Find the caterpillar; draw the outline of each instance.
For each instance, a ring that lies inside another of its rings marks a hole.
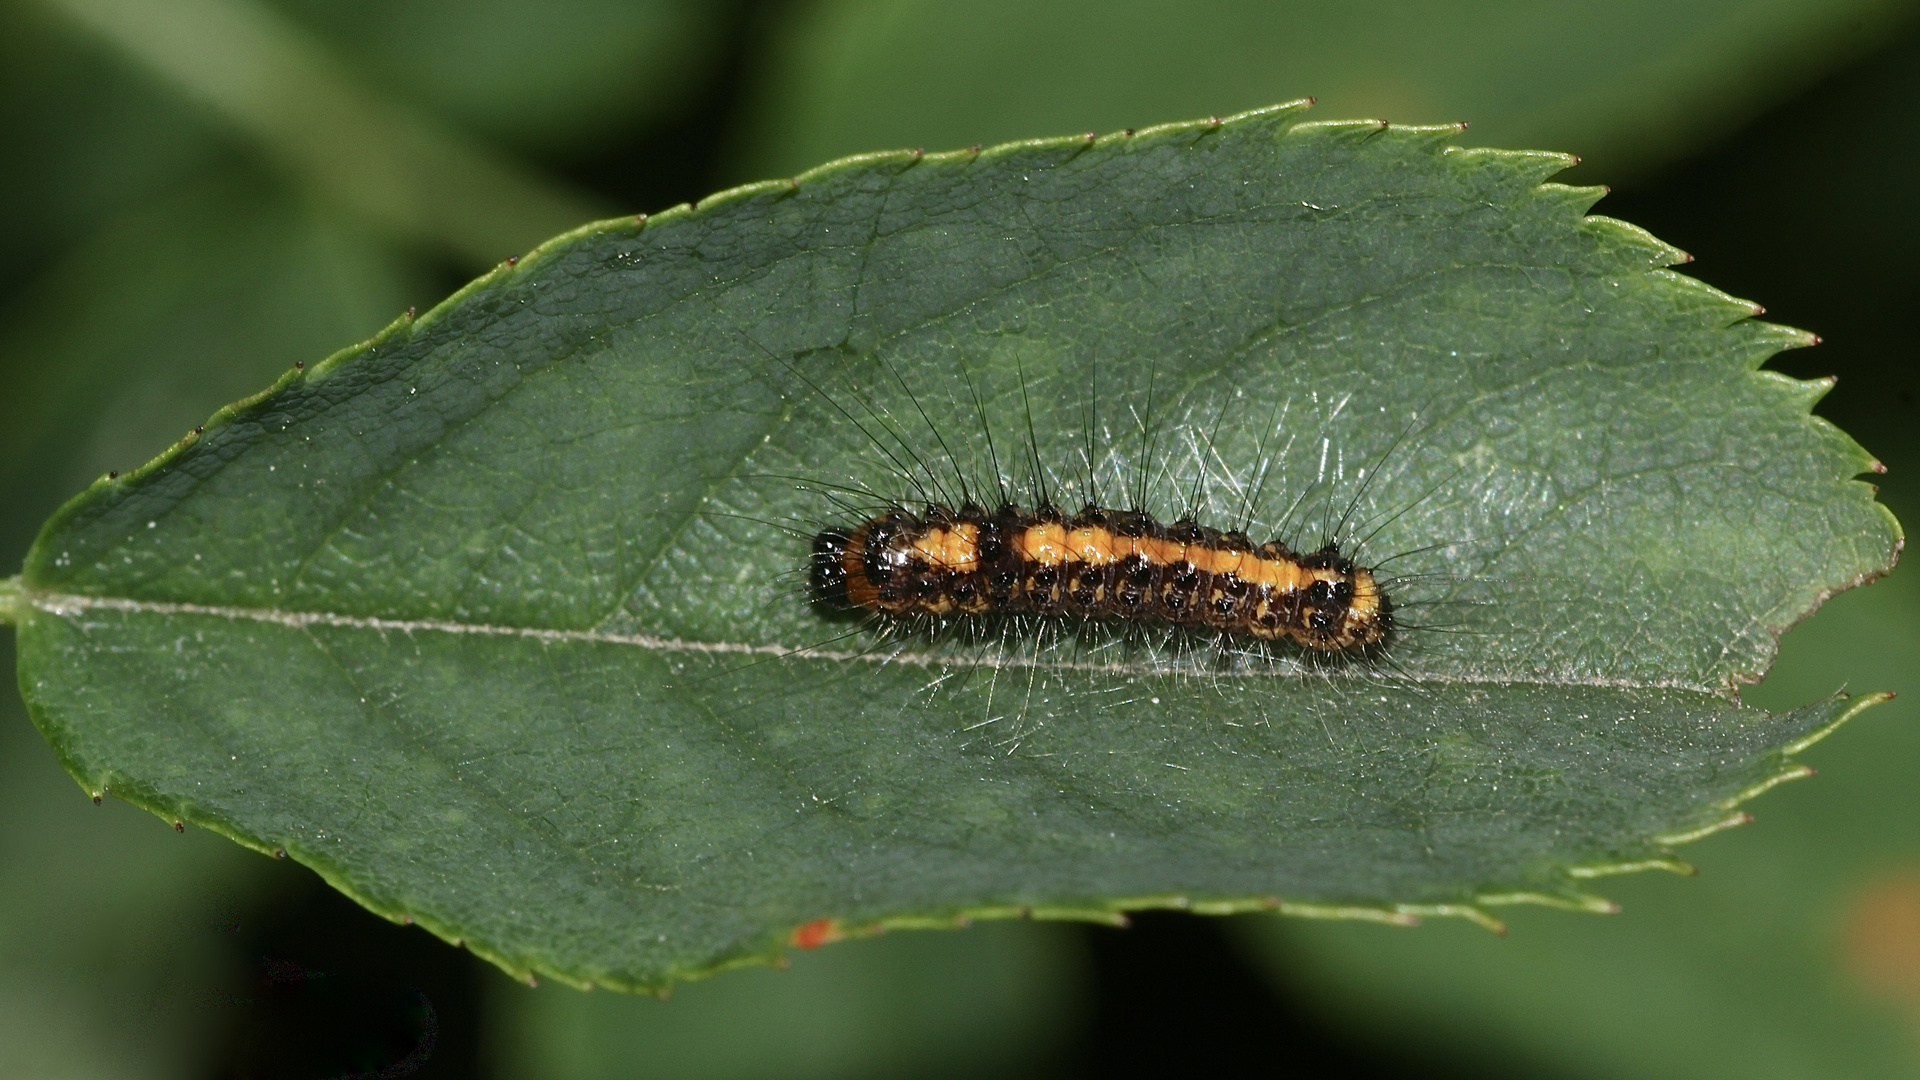
[[[848,529],[828,528],[814,539],[810,583],[816,600],[833,606],[864,608],[891,619],[1026,614],[1055,619],[1132,620],[1262,642],[1289,641],[1313,655],[1364,655],[1384,647],[1394,633],[1393,604],[1371,571],[1342,556],[1336,543],[1299,555],[1277,539],[1256,546],[1245,532],[1205,527],[1187,517],[1165,526],[1147,512],[1087,506],[1069,518],[1048,502],[1029,513],[1010,503],[990,512],[970,502],[956,509],[934,503],[917,515],[895,508]]]
[[[804,546],[782,574],[820,617],[855,616],[858,622],[805,651],[871,635],[860,655],[897,658],[911,639],[964,669],[1113,663],[1196,673],[1401,668],[1404,638],[1431,625],[1405,622],[1404,613],[1457,598],[1398,596],[1400,586],[1436,575],[1380,569],[1402,557],[1427,554],[1452,544],[1417,546],[1374,561],[1361,554],[1433,491],[1384,507],[1371,496],[1404,483],[1406,468],[1382,469],[1423,425],[1414,411],[1357,472],[1334,428],[1367,431],[1348,394],[1276,394],[1229,383],[1214,389],[1182,379],[1169,394],[1156,364],[1138,382],[1105,379],[1094,361],[1078,379],[1069,367],[1045,371],[1042,380],[1069,379],[1081,392],[1061,396],[1016,360],[1012,389],[961,367],[928,369],[929,385],[913,385],[884,358],[844,356],[817,375],[777,357],[841,433],[832,453],[761,476],[795,484],[834,509],[780,526]],[[1002,461],[995,433],[1025,428],[1015,459]],[[1275,481],[1295,489],[1283,513],[1270,513]],[[1312,542],[1299,543],[1301,519],[1325,513]],[[1358,485],[1337,502],[1334,493],[1344,480]],[[1157,513],[1154,502],[1172,502],[1174,514]],[[1384,405],[1366,411],[1391,424]],[[1101,498],[1124,490],[1125,503]],[[1118,415],[1120,431],[1101,421]]]

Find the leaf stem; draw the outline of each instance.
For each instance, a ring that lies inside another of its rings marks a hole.
[[[0,624],[17,624],[24,619],[28,606],[25,596],[25,588],[19,575],[0,580]]]

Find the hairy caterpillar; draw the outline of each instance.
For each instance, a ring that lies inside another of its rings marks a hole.
[[[1228,664],[1290,655],[1311,669],[1388,657],[1406,629],[1391,589],[1409,579],[1384,577],[1360,558],[1361,546],[1380,529],[1347,531],[1357,515],[1390,526],[1411,504],[1368,513],[1363,502],[1386,460],[1412,431],[1411,422],[1368,467],[1353,469],[1328,435],[1351,399],[1312,397],[1318,467],[1277,521],[1263,512],[1270,475],[1296,474],[1307,462],[1291,456],[1303,434],[1287,422],[1295,399],[1277,399],[1263,422],[1246,416],[1247,393],[1235,388],[1206,406],[1212,425],[1192,423],[1191,398],[1172,422],[1152,414],[1169,406],[1149,370],[1143,404],[1121,403],[1133,438],[1102,427],[1097,367],[1073,429],[1043,437],[1034,426],[1028,374],[1021,372],[1012,402],[1026,423],[1026,481],[1016,480],[999,461],[987,399],[963,369],[957,397],[930,401],[882,362],[883,381],[863,386],[840,370],[826,385],[787,368],[869,445],[871,463],[893,478],[882,485],[853,472],[846,483],[794,477],[835,506],[804,534],[811,541],[804,590],[817,608],[860,614],[879,641],[916,637],[991,645],[1002,663],[1014,638],[1032,639],[1035,654],[1072,641],[1081,655],[1159,656],[1185,669],[1199,660],[1191,648],[1208,641]],[[1325,498],[1327,516],[1314,543],[1299,546],[1290,524],[1310,495]],[[1175,513],[1159,517],[1147,506],[1182,473]],[[1253,452],[1237,467],[1220,453],[1229,440]],[[1100,494],[1125,488],[1129,508],[1117,509]],[[1352,481],[1344,515],[1333,503],[1342,481]],[[881,390],[898,389],[904,414],[884,404]]]
[[[1287,640],[1307,651],[1333,654],[1362,653],[1385,645],[1394,627],[1391,602],[1370,570],[1342,557],[1335,542],[1302,556],[1277,539],[1256,546],[1243,531],[1214,529],[1185,518],[1165,526],[1144,510],[1107,510],[1091,504],[1069,518],[1046,502],[1030,513],[1009,502],[991,513],[972,503],[955,510],[935,504],[918,516],[896,508],[849,529],[822,530],[814,541],[811,583],[816,599],[874,610],[883,617],[1016,615],[1103,620],[1137,620],[1263,641]]]

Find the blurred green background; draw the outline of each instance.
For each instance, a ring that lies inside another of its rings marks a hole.
[[[1586,158],[1567,180],[1616,186],[1602,206],[1699,255],[1688,271],[1828,340],[1772,366],[1842,380],[1821,408],[1890,466],[1883,497],[1907,520],[1920,510],[1915,287],[1920,211],[1908,189],[1920,169],[1920,4],[1859,0],[1484,0],[1325,3],[1193,0],[0,0],[0,564],[19,560],[40,520],[96,474],[138,465],[221,405],[439,298],[489,264],[590,217],[650,210],[869,148],[956,146],[1220,114],[1312,94],[1322,116],[1473,122],[1468,143],[1570,150]],[[1505,940],[1462,923],[1419,928],[1150,915],[1129,931],[1015,923],[851,942],[680,989],[670,1002],[520,985],[423,933],[366,916],[303,871],[109,802],[95,808],[61,772],[12,695],[0,695],[0,1060],[18,1077],[881,1077],[1235,1072],[1285,1076],[1906,1077],[1920,1073],[1920,756],[1911,696],[1875,710],[1805,756],[1823,774],[1754,803],[1757,823],[1686,850],[1700,877],[1640,876],[1601,883],[1626,909],[1612,919],[1513,909]],[[1786,639],[1779,666],[1748,700],[1784,707],[1845,687],[1920,692],[1920,580],[1903,575],[1838,598]]]

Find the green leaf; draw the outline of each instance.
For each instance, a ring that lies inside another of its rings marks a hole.
[[[411,918],[516,972],[619,987],[654,986],[842,934],[995,915],[1094,918],[1154,905],[1407,919],[1522,899],[1604,911],[1581,878],[1673,861],[1666,847],[1739,820],[1737,802],[1802,770],[1787,759],[1857,707],[1836,699],[1777,715],[1738,706],[1731,688],[1766,667],[1776,634],[1828,594],[1887,568],[1899,527],[1854,477],[1874,462],[1807,408],[1826,388],[1754,369],[1808,335],[1752,320],[1758,309],[1663,269],[1684,256],[1628,225],[1582,214],[1600,192],[1545,184],[1562,155],[1450,149],[1456,129],[1301,123],[1294,105],[1218,121],[941,155],[873,154],[659,215],[587,226],[480,280],[429,314],[278,382],[133,475],[102,479],[49,522],[14,589],[22,687],[37,722],[82,784],[304,862],[380,913]],[[1009,484],[1031,500],[1035,468],[1057,498],[1129,502],[1305,541],[1334,530],[1390,571],[1409,626],[1380,659],[1333,666],[1110,630],[892,636],[814,608],[801,586],[811,530],[865,512],[857,503]]]

